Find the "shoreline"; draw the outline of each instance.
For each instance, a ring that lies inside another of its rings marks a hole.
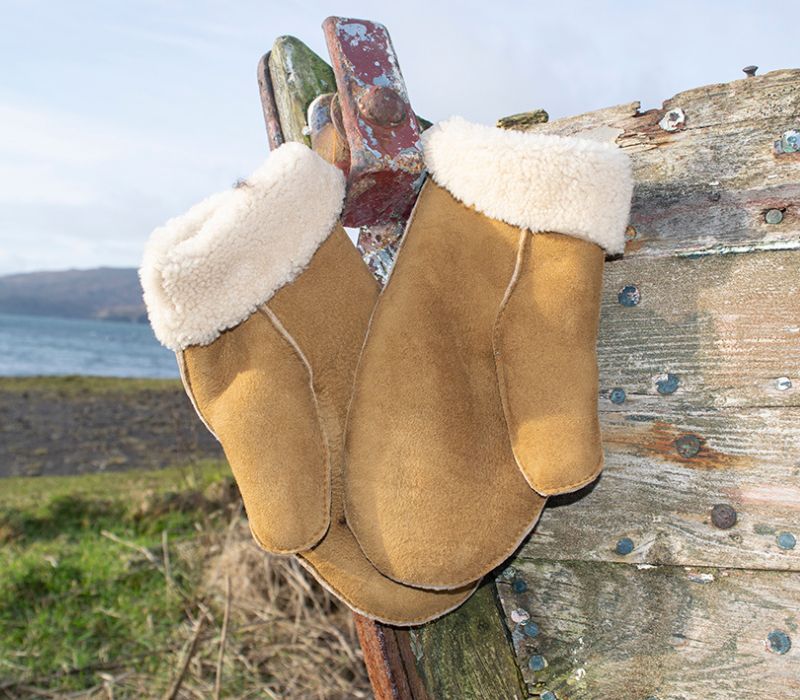
[[[178,379],[143,379],[74,375],[38,376],[0,377],[0,477],[19,476],[71,475],[142,469],[155,469],[207,459],[224,460],[221,447],[198,419]]]

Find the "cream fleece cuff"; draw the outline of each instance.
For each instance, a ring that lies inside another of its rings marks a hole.
[[[297,143],[286,143],[275,150],[253,175],[236,188],[215,194],[153,231],[146,245],[140,275],[150,322],[160,343],[177,352],[189,346],[210,344],[223,331],[239,324],[282,287],[295,279],[305,268],[318,248],[331,232],[339,217],[345,193],[345,181],[341,172],[305,146]]]
[[[453,117],[424,132],[422,138],[425,162],[431,177],[457,199],[492,218],[535,232],[554,232],[572,235],[596,243],[612,254],[622,252],[631,203],[633,181],[629,157],[616,145],[583,138],[512,131],[471,123],[459,117]]]

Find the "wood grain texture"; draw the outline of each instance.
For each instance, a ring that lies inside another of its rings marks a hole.
[[[800,577],[778,573],[662,566],[643,568],[622,564],[517,559],[515,581],[524,581],[528,589],[514,594],[511,583],[501,583],[506,616],[514,637],[518,661],[530,690],[536,698],[549,689],[558,700],[730,700],[741,698],[768,698],[772,700],[796,700],[800,695],[800,650],[796,644],[784,655],[776,652],[768,641],[771,633],[795,634],[800,623]],[[528,611],[539,632],[532,636],[510,618],[513,611]]]
[[[528,696],[516,664],[512,648],[502,626],[493,583],[487,582],[461,608],[439,620],[401,634],[409,635],[411,649],[417,659],[417,666],[430,698],[438,700],[485,700],[489,699],[522,700]]]
[[[626,247],[626,257],[759,249],[797,249],[800,245],[800,154],[775,155],[774,143],[787,129],[800,127],[800,70],[778,70],[761,76],[687,90],[664,102],[662,108],[641,112],[638,101],[552,122],[531,125],[528,131],[569,135],[587,131],[604,140],[615,140],[632,158],[636,182],[631,221],[633,238]],[[685,115],[685,121],[677,131],[668,131],[658,125],[666,114],[679,107]],[[767,224],[763,216],[772,207],[783,211],[783,220],[778,224]]]
[[[800,406],[800,250],[770,253],[661,258],[631,258],[606,264],[598,350],[604,410],[613,407],[607,394],[612,387],[622,387],[627,394],[660,399],[653,404],[662,407],[686,406],[698,408]],[[667,372],[679,376],[677,391],[667,396],[658,395],[658,381]],[[637,288],[640,301],[634,307],[620,304],[620,291],[629,285]],[[778,381],[782,377],[794,378],[791,388]]]

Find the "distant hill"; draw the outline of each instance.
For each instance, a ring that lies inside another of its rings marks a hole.
[[[0,313],[38,315],[138,322],[147,322],[141,289],[136,270],[132,268],[103,268],[92,269],[38,272],[0,276]]]

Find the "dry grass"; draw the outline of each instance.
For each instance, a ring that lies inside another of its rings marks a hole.
[[[196,534],[170,541],[168,534],[161,537],[161,545],[146,547],[109,532],[101,533],[130,567],[149,568],[163,578],[163,596],[175,600],[181,618],[164,647],[126,658],[112,658],[36,678],[22,673],[15,679],[0,679],[0,697],[16,700],[39,698],[72,698],[113,700],[151,698],[196,700],[214,698],[279,698],[283,700],[332,700],[372,697],[350,612],[323,590],[293,559],[268,556],[254,544],[242,513],[241,502],[227,481],[203,492],[203,515],[195,524]],[[74,678],[88,679],[82,689],[75,689]],[[148,517],[148,513],[136,512],[136,518]],[[146,507],[158,510],[158,501]]]

